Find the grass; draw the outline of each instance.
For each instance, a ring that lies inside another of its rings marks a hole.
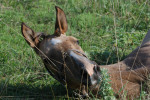
[[[28,45],[23,38],[21,34],[21,30],[20,26],[21,22],[24,22],[33,29],[37,31],[44,32],[48,34],[53,34],[54,30],[55,20],[55,5],[59,6],[65,11],[69,25],[69,29],[66,35],[71,35],[79,39],[81,46],[85,52],[89,55],[90,59],[95,61],[99,64],[109,64],[117,62],[119,57],[119,60],[121,60],[140,44],[146,33],[150,27],[150,10],[149,8],[150,4],[149,0],[98,0],[39,0],[1,0],[0,3],[0,67],[0,98],[6,99],[10,97],[20,99],[21,97],[41,99],[42,98],[48,99],[53,97],[53,99],[59,96],[61,97],[57,99],[62,99],[66,97],[66,89],[58,82],[51,77],[47,72],[41,60]]]

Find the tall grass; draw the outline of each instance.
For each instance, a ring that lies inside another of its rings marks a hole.
[[[85,52],[89,55],[90,59],[94,60],[99,64],[109,64],[114,63],[125,58],[126,55],[128,54],[139,45],[149,28],[150,29],[150,0],[86,0],[1,0],[0,3],[0,78],[0,98],[12,97],[19,98],[23,97],[34,98],[46,98],[44,99],[52,98],[56,98],[57,96],[64,97],[66,96],[66,89],[58,82],[51,77],[47,72],[42,63],[40,59],[34,52],[27,44],[23,38],[21,34],[20,27],[21,22],[24,22],[34,30],[44,32],[48,34],[53,34],[54,30],[55,18],[55,11],[54,6],[56,5],[60,7],[65,11],[69,25],[69,29],[66,35],[71,35],[79,39],[81,46]]]

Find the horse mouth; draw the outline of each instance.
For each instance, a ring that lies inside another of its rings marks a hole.
[[[88,81],[89,80],[91,85],[95,85],[100,77],[100,67],[94,62],[88,59],[86,55],[85,54],[80,52],[81,51],[75,50],[69,50],[69,54],[72,60],[74,61],[75,65],[81,69],[80,72],[81,70],[81,76],[83,74],[82,80],[85,81],[87,80],[87,75],[89,77]]]

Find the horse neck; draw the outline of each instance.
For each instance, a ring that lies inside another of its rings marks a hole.
[[[108,65],[100,65],[100,68],[104,68],[107,69],[109,74],[111,78],[111,80],[115,80],[116,81],[117,79],[121,79],[129,81],[135,83],[140,83],[145,80],[148,76],[148,74],[150,70],[150,50],[149,52],[150,48],[150,42],[147,42],[143,44],[137,48],[127,56],[127,58],[122,61],[118,62],[114,64]]]

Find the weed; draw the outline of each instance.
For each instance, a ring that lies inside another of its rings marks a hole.
[[[99,80],[100,85],[98,95],[100,95],[100,98],[101,96],[103,100],[115,100],[115,98],[113,90],[111,87],[110,80],[111,82],[110,77],[107,73],[107,70],[105,69],[101,69],[101,76],[102,74],[101,78],[102,76],[101,80]]]
[[[4,96],[8,97],[11,96],[15,98],[19,96],[35,98],[53,98],[60,95],[60,98],[66,95],[66,89],[58,82],[51,77],[47,72],[41,60],[40,59],[27,44],[21,34],[21,30],[20,26],[21,22],[24,22],[35,30],[49,34],[53,34],[54,30],[55,20],[55,11],[54,6],[56,5],[60,7],[65,11],[69,25],[69,29],[66,35],[71,35],[79,39],[81,46],[85,52],[89,55],[91,59],[95,61],[99,64],[109,64],[117,62],[119,55],[119,60],[121,60],[139,45],[147,31],[150,27],[150,10],[149,8],[150,4],[150,0],[91,0],[29,0],[0,0],[0,64],[0,98]],[[112,93],[111,88],[102,88],[107,93],[102,93],[103,99],[107,95]],[[115,12],[116,26],[116,38],[115,39],[114,22],[114,14]],[[114,9],[112,8],[114,3]],[[116,43],[116,39],[117,37],[117,45]],[[116,55],[118,50],[118,56]]]

